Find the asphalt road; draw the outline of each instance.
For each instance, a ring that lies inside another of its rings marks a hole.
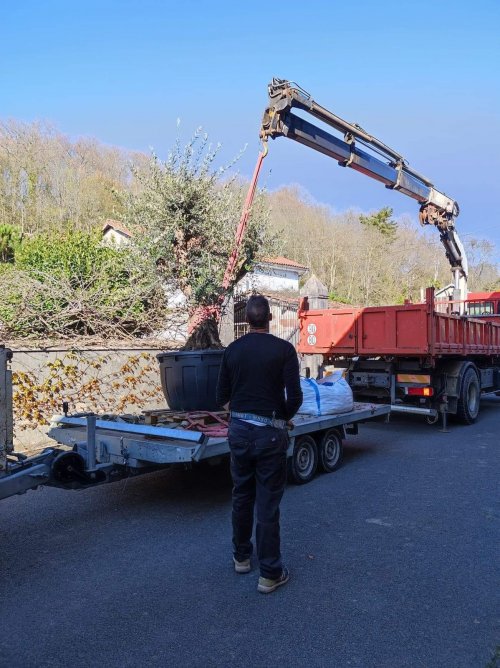
[[[347,440],[343,467],[334,474],[321,475],[304,487],[288,486],[282,506],[283,551],[291,573],[291,583],[267,597],[256,592],[258,571],[242,576],[232,572],[230,545],[230,483],[224,469],[193,473],[167,471],[82,492],[44,489],[0,502],[1,594],[0,666],[4,667],[89,666],[263,667],[280,666],[387,668],[413,667],[480,668],[500,665],[494,657],[500,637],[499,525],[500,399],[485,399],[479,423],[470,427],[455,427],[446,435],[417,418],[399,417],[390,424],[362,425],[359,436]]]

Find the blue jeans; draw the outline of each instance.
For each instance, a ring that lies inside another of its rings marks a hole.
[[[234,557],[240,562],[250,557],[253,551],[252,538],[255,506],[257,515],[256,530],[256,549],[260,567],[260,572],[263,577],[274,579],[280,576],[283,568],[280,547],[280,512],[279,508],[286,481],[286,454],[289,443],[288,431],[268,426],[255,426],[234,418],[230,422],[228,437],[231,454],[231,472],[233,481],[232,508],[233,543]]]

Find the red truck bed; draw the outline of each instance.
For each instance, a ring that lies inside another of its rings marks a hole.
[[[432,290],[426,303],[374,307],[299,311],[300,327],[298,352],[351,356],[366,356],[391,355],[408,357],[421,356],[457,356],[482,355],[491,356],[500,355],[500,321],[475,319],[437,312],[434,307]]]

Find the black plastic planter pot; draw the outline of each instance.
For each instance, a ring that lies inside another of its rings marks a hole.
[[[162,387],[169,409],[182,411],[205,410],[213,411],[219,408],[216,403],[216,388],[220,366],[224,350],[202,350],[198,351],[175,351],[158,354]]]

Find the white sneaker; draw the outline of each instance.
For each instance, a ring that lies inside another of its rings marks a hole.
[[[237,561],[233,556],[234,568],[236,573],[243,574],[249,573],[251,570],[251,561],[252,560],[248,559],[241,561]]]
[[[287,568],[284,568],[280,577],[276,579],[271,579],[262,577],[259,577],[258,586],[257,590],[261,593],[270,593],[274,591],[279,587],[287,583],[290,577],[289,572]]]

